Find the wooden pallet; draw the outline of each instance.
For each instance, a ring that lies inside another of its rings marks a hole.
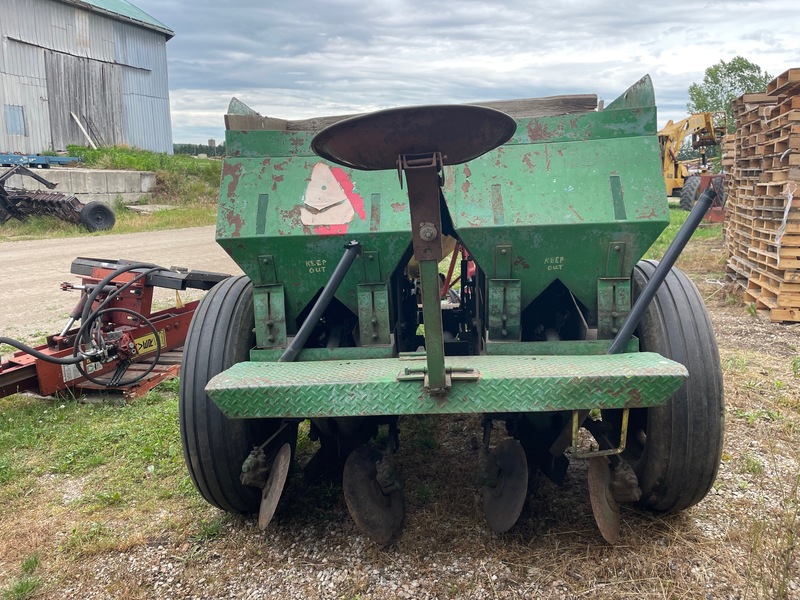
[[[800,86],[800,68],[792,68],[783,73],[771,81],[767,87],[767,93],[769,96],[773,96],[785,93],[795,92],[794,96]]]
[[[768,310],[773,320],[800,321],[800,69],[790,69],[769,83],[767,94],[746,94],[732,103],[737,129],[732,138],[733,144],[724,148],[724,159],[729,176],[726,184],[727,198],[727,214],[724,229],[727,255],[726,270],[728,278],[742,287],[745,297],[760,309]],[[791,194],[799,196],[786,211]]]

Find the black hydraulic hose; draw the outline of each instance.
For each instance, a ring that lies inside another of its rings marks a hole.
[[[88,296],[81,317],[81,326],[76,334],[73,349],[73,355],[77,355],[79,346],[82,339],[89,339],[91,328],[96,320],[104,314],[115,312],[123,312],[129,314],[142,321],[152,330],[156,340],[156,350],[155,357],[146,370],[134,379],[121,383],[103,382],[90,376],[83,368],[81,364],[77,364],[78,370],[84,378],[97,385],[114,386],[123,387],[140,381],[154,369],[161,355],[162,345],[156,329],[152,322],[139,313],[129,309],[121,308],[105,309],[112,299],[130,287],[138,280],[157,270],[164,270],[163,268],[149,263],[132,263],[118,268],[99,282]],[[121,274],[139,268],[147,269],[108,295],[105,300],[95,309],[91,312],[89,309],[108,283]]]
[[[352,241],[345,245],[345,251],[343,255],[319,297],[292,341],[278,360],[278,362],[293,362],[304,345],[324,312],[327,308],[350,267],[361,250],[361,244],[356,241]]]
[[[717,195],[715,190],[710,186],[702,194],[656,268],[651,278],[646,284],[608,350],[606,354],[616,354],[621,352],[636,329],[644,313],[696,229],[711,206]]]
[[[5,344],[16,348],[38,359],[48,362],[61,365],[69,365],[76,364],[83,361],[84,357],[81,355],[75,355],[68,357],[59,358],[42,353],[23,343],[13,339],[4,337],[0,337],[0,344]]]
[[[161,353],[161,343],[155,326],[141,314],[129,309],[104,309],[111,299],[148,274],[163,268],[150,263],[132,263],[119,267],[95,286],[92,292],[86,297],[81,314],[81,326],[75,338],[72,356],[60,358],[45,354],[17,340],[0,336],[0,344],[5,344],[16,348],[40,360],[54,364],[63,365],[77,365],[79,371],[87,380],[100,385],[106,384],[90,377],[80,365],[87,356],[80,351],[80,341],[88,332],[92,323],[100,316],[109,312],[119,311],[128,313],[143,321],[153,332],[156,338],[156,350],[155,359],[147,370],[139,376],[123,385],[129,385],[140,380],[153,370]],[[98,308],[92,311],[91,306],[107,285],[116,277],[126,272],[141,268],[148,269],[144,272],[139,274],[109,295]]]
[[[90,293],[81,315],[82,323],[87,321],[91,312],[91,308],[94,302],[106,286],[116,277],[126,272],[136,269],[143,268],[147,269],[154,268],[158,266],[151,263],[131,263],[129,264],[120,266],[98,283],[92,292]],[[75,348],[77,348],[81,336],[79,334],[76,338]],[[84,330],[83,326],[80,330]]]
[[[161,355],[162,345],[156,328],[152,322],[139,313],[130,309],[122,308],[111,308],[93,312],[89,321],[82,325],[81,330],[87,325],[96,320],[104,314],[115,312],[122,312],[133,316],[143,321],[150,329],[155,337],[156,345],[155,355],[152,361],[146,370],[136,377],[123,383],[120,383],[121,375],[113,377],[111,382],[106,382],[93,378],[85,371],[81,363],[75,363],[78,370],[83,377],[94,384],[108,387],[115,386],[122,387],[130,385],[141,380],[151,372],[156,366]],[[80,333],[76,337],[76,344]]]
[[[94,310],[98,311],[104,308],[117,296],[131,287],[139,280],[154,272],[158,271],[167,270],[161,267],[155,266],[139,273],[130,280],[119,287],[112,290],[101,304]]]

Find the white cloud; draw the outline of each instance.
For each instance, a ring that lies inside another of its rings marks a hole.
[[[420,0],[304,0],[256,5],[240,1],[192,0],[133,0],[136,5],[175,30],[177,36],[167,44],[172,98],[173,136],[176,142],[204,142],[208,137],[223,139],[223,115],[231,96],[236,95],[263,114],[291,119],[327,114],[341,114],[399,105],[515,98],[570,93],[594,93],[609,102],[647,72],[653,77],[661,124],[684,116],[689,84],[701,81],[706,67],[740,54],[775,75],[800,62],[800,38],[791,30],[800,19],[800,4],[778,0],[709,2],[706,7],[682,0],[665,4],[625,0],[609,3],[575,0],[552,2],[509,0],[470,0],[431,2]]]

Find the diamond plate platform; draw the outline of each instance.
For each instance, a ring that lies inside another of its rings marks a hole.
[[[643,407],[665,403],[689,375],[684,366],[653,353],[628,353],[608,356],[478,356],[448,357],[445,364],[454,370],[472,368],[478,371],[478,379],[471,381],[454,380],[448,394],[443,397],[430,396],[419,381],[398,381],[408,368],[417,369],[425,365],[425,360],[387,359],[287,362],[241,362],[213,378],[206,387],[207,394],[229,418],[306,418],[372,415],[448,414],[496,412],[533,412],[601,408]]]

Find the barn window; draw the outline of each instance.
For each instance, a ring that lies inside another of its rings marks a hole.
[[[25,120],[24,107],[15,105],[5,105],[5,114],[6,130],[9,135],[27,135],[25,124]]]

